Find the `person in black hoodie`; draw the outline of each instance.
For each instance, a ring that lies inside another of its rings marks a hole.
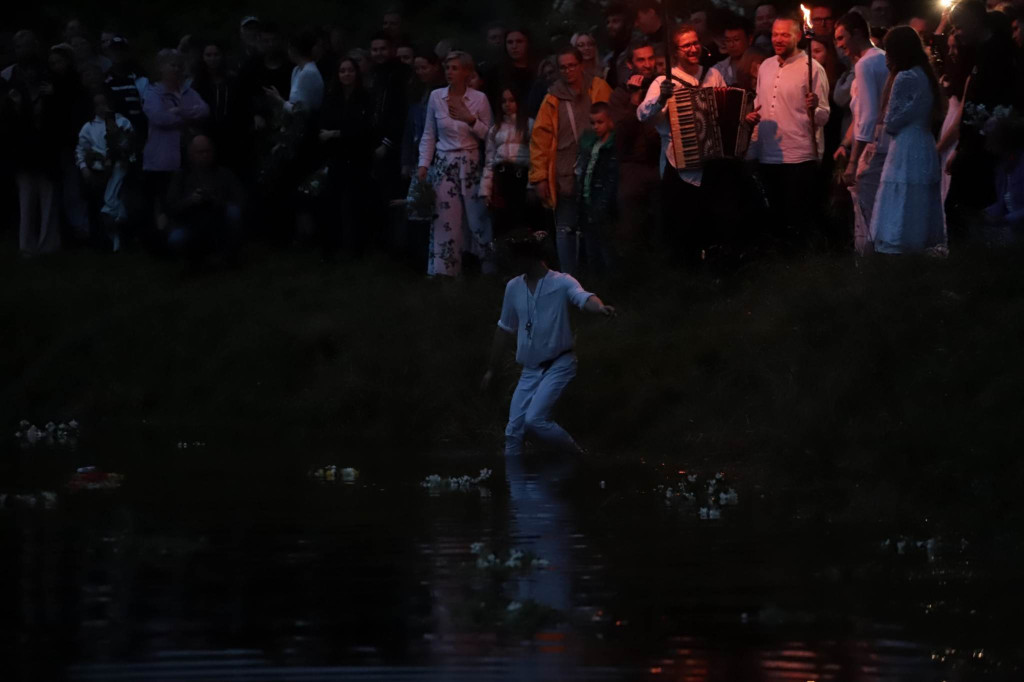
[[[81,183],[81,178],[75,158],[75,152],[81,127],[93,117],[91,99],[74,67],[73,52],[69,45],[60,44],[51,48],[47,61],[48,67],[47,81],[43,82],[41,88],[42,101],[41,126],[48,139],[48,144],[53,145],[58,161],[60,185],[60,201],[69,235],[77,242],[88,241],[90,231],[87,205]]]
[[[383,227],[390,224],[388,210],[389,202],[405,197],[406,185],[401,176],[400,147],[408,110],[407,91],[412,71],[395,57],[395,43],[387,33],[380,31],[371,38],[370,53],[372,64],[372,136],[374,143],[372,174],[377,192],[374,223],[381,226],[377,236],[386,246],[388,230]]]
[[[536,67],[531,56],[531,47],[529,34],[525,29],[515,28],[506,33],[504,39],[504,57],[486,68],[483,74],[484,90],[497,120],[501,119],[501,101],[504,90],[511,89],[517,101],[525,103],[536,80]]]
[[[247,120],[244,100],[238,78],[229,72],[227,66],[227,53],[223,44],[217,41],[205,41],[202,52],[202,59],[192,86],[210,108],[210,115],[206,122],[206,128],[218,152],[218,162],[236,173],[244,163],[244,152],[246,145]]]
[[[343,58],[339,63],[337,75],[330,87],[319,114],[319,152],[327,171],[325,190],[319,194],[318,209],[318,226],[325,256],[330,259],[340,247],[355,257],[361,255],[365,244],[367,179],[373,153],[372,99],[363,85],[358,65],[352,58]]]

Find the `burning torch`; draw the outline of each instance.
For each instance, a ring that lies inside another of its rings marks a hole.
[[[811,10],[801,3],[800,7],[803,15],[803,25],[804,37],[808,40],[807,55],[807,93],[813,93],[813,63],[811,53],[811,42],[815,36],[811,19]],[[818,157],[818,148],[816,130],[815,113],[812,109],[808,113],[810,122],[812,137],[812,143],[814,147],[815,156]]]

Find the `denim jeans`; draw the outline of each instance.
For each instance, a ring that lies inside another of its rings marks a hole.
[[[578,242],[578,208],[575,196],[560,195],[557,200],[555,211],[556,243],[560,271],[567,274],[575,274],[577,270],[579,249]]]

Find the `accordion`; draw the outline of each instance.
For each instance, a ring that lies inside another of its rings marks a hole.
[[[696,87],[685,85],[676,88],[667,104],[667,110],[672,142],[670,151],[677,169],[700,169],[708,161],[713,159],[742,157],[746,154],[751,134],[750,126],[746,122],[746,117],[753,109],[754,94],[740,88],[712,88]]]

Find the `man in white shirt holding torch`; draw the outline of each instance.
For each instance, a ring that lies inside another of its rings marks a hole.
[[[824,145],[824,127],[829,118],[829,84],[825,69],[815,60],[811,59],[811,82],[808,88],[808,54],[798,47],[802,34],[802,21],[793,15],[775,19],[772,29],[772,44],[775,56],[764,61],[759,68],[754,112],[747,117],[748,123],[755,125],[748,157],[759,162],[759,173],[768,198],[773,226],[776,236],[786,235],[785,240],[790,241],[795,237],[806,238],[814,220],[820,216],[818,207],[823,188],[819,175],[819,165]]]

